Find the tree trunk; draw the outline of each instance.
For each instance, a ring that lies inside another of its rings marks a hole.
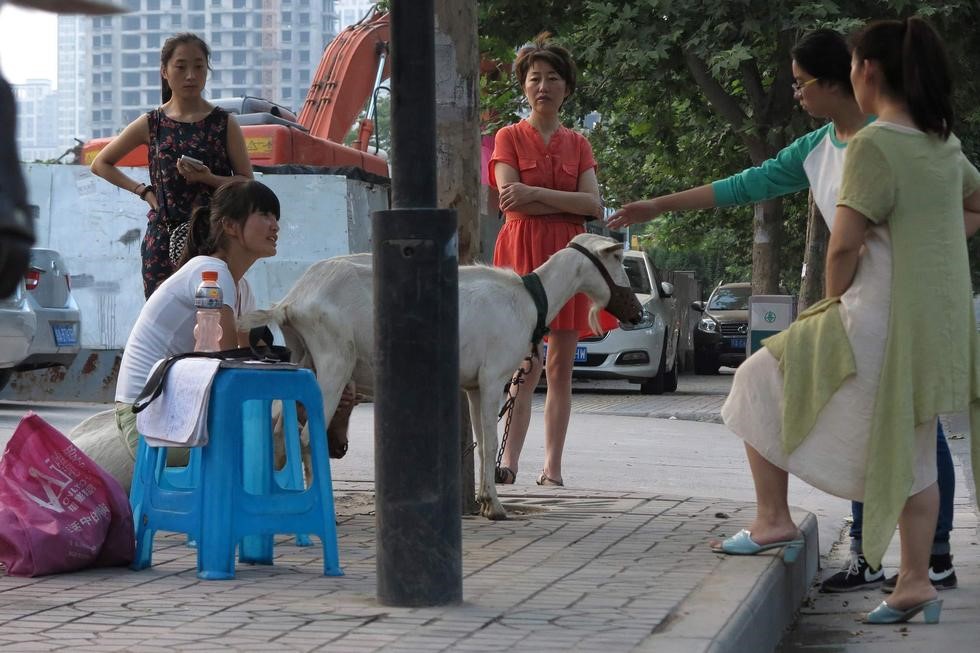
[[[782,238],[783,205],[780,198],[759,203],[754,206],[753,231],[753,251],[752,294],[778,294],[780,269],[779,260],[779,250]]]
[[[814,201],[811,192],[808,203],[808,217],[803,268],[803,278],[800,292],[799,307],[800,312],[821,299],[824,295],[825,263],[827,249],[829,238],[829,231],[822,215]]]
[[[480,149],[478,113],[479,59],[477,40],[477,9],[475,0],[435,0],[436,117],[437,137],[438,207],[456,209],[458,217],[458,251],[461,265],[471,263],[479,248],[478,213]],[[461,439],[463,455],[461,473],[462,508],[464,515],[478,512],[475,494],[473,435],[468,410],[464,408],[461,412]],[[465,396],[461,396],[460,407],[469,407]]]

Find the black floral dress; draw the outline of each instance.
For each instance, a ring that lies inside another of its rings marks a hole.
[[[188,221],[196,207],[208,205],[214,189],[206,184],[189,182],[177,171],[176,162],[182,154],[201,160],[215,175],[230,176],[234,174],[227,149],[228,113],[216,106],[203,120],[189,123],[176,121],[166,116],[161,108],[148,112],[149,135],[149,174],[160,209],[147,212],[148,226],[141,246],[142,272],[145,297],[149,297],[159,284],[169,277],[176,269],[170,255],[170,233]]]

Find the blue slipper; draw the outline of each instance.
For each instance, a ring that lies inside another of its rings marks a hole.
[[[711,546],[714,552],[730,555],[755,555],[768,550],[783,547],[783,561],[793,564],[804,544],[803,538],[781,541],[760,545],[753,540],[749,531],[742,528],[736,535],[725,539],[718,546]]]
[[[866,616],[864,623],[869,624],[886,624],[905,623],[920,612],[924,615],[925,623],[930,624],[939,623],[943,600],[938,598],[921,603],[903,611],[892,608],[884,601]]]

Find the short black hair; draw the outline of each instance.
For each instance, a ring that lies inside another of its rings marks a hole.
[[[851,53],[847,40],[838,32],[832,29],[822,28],[808,33],[795,45],[791,52],[792,57],[799,67],[817,79],[822,84],[832,83],[837,85],[849,95],[854,96],[850,77]]]
[[[553,41],[550,34],[545,31],[536,36],[533,42],[521,48],[518,54],[514,65],[517,79],[523,87],[530,69],[535,61],[543,61],[553,67],[564,82],[570,96],[574,92],[576,85],[576,67],[573,59],[568,50]]]

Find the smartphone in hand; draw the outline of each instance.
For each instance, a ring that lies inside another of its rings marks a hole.
[[[204,167],[203,162],[195,158],[191,157],[187,155],[181,155],[179,160],[192,165],[200,168]]]

